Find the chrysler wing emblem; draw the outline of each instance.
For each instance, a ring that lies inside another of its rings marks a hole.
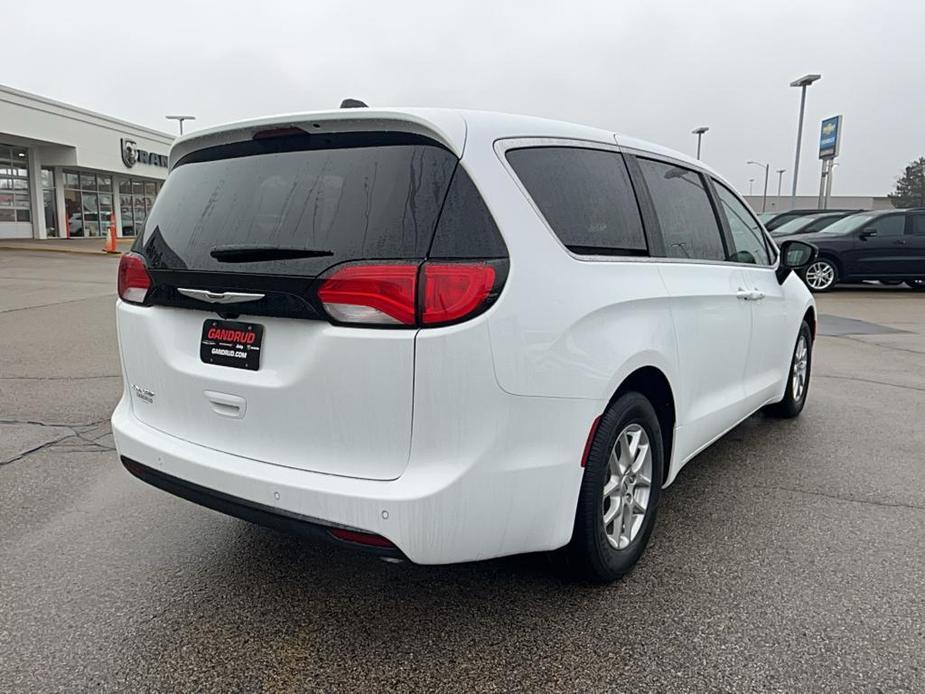
[[[193,299],[218,304],[231,304],[255,301],[264,298],[265,294],[259,293],[229,292],[214,292],[207,290],[179,288],[176,290],[183,295]]]

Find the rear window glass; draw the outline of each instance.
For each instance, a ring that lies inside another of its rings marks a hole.
[[[512,150],[507,153],[508,161],[552,229],[567,248],[577,254],[644,255],[648,250],[637,203],[622,154],[592,149],[568,147],[534,147]]]
[[[222,158],[210,160],[197,153],[196,160],[178,165],[168,177],[147,221],[142,247],[150,269],[313,275],[336,263],[359,259],[400,259],[425,257],[457,160],[452,153],[436,145],[418,143],[316,148],[305,137],[283,138],[289,142],[245,143],[240,151],[221,147]],[[320,257],[276,259],[242,262],[222,262],[209,255],[215,248],[226,247],[273,247],[323,253]]]

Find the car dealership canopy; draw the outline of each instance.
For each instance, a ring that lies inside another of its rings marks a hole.
[[[113,223],[119,236],[131,236],[141,232],[151,206],[167,173],[167,154],[174,138],[169,134],[0,85],[0,238],[67,238],[105,235]]]

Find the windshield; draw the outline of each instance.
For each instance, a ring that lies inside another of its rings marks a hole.
[[[773,229],[771,232],[773,236],[781,236],[799,233],[819,217],[812,215],[808,215],[793,219]]]
[[[819,233],[832,234],[841,234],[846,233],[858,228],[871,219],[878,215],[868,213],[866,214],[856,214],[847,216],[820,230]]]

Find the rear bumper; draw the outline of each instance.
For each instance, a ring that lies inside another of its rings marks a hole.
[[[334,539],[330,532],[332,526],[314,519],[229,495],[197,485],[159,471],[122,456],[121,461],[126,470],[140,480],[162,490],[205,507],[254,523],[292,534],[306,536],[314,539],[333,541],[339,544],[347,544],[367,552],[386,557],[403,558],[402,554],[397,548],[377,547]]]
[[[283,467],[233,455],[187,442],[147,426],[135,417],[129,401],[123,397],[111,419],[118,454],[129,461],[128,469],[144,481],[210,508],[289,531],[326,535],[325,526],[340,526],[382,536],[398,547],[398,554],[420,564],[440,564],[478,560],[519,553],[549,550],[563,546],[570,540],[582,473],[580,458],[589,424],[603,407],[598,401],[508,396],[508,407],[493,412],[497,423],[469,448],[461,444],[431,451],[422,446],[401,477],[390,481],[358,479]]]

